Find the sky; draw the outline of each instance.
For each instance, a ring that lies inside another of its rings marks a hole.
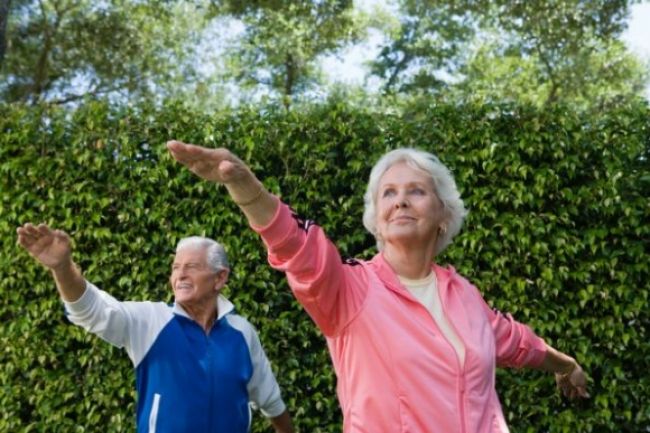
[[[364,80],[366,80],[367,70],[363,63],[377,56],[381,39],[378,33],[374,37],[371,35],[367,43],[352,47],[339,56],[331,56],[323,60],[323,68],[330,80],[334,82],[339,81],[349,84],[364,85]],[[622,36],[622,40],[627,44],[629,48],[648,64],[650,69],[650,2],[632,5],[627,29]],[[367,10],[378,0],[358,0],[358,5]],[[365,86],[370,89],[378,87],[378,82],[366,81]],[[646,98],[650,100],[650,81],[645,92]]]
[[[623,41],[627,44],[628,47],[640,57],[645,60],[650,68],[650,2],[644,2],[644,3],[631,6],[631,17],[629,21],[628,28],[622,36]],[[647,99],[650,100],[650,83],[647,84],[645,94]]]

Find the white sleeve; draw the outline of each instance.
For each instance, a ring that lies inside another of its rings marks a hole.
[[[164,326],[174,316],[170,308],[163,303],[141,302],[121,302],[92,284],[86,281],[86,289],[82,296],[74,302],[64,301],[69,320],[73,323],[82,327],[86,330],[95,334],[112,345],[125,349],[136,367],[142,360]]]
[[[253,368],[253,373],[251,378],[248,383],[247,388],[250,400],[255,408],[259,408],[266,417],[275,417],[280,415],[287,409],[281,397],[280,389],[256,332],[252,325],[241,316],[233,315],[228,315],[228,320],[234,327],[242,332],[247,342]]]

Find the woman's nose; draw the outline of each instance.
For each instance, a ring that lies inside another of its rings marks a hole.
[[[405,197],[400,197],[396,200],[395,205],[395,207],[396,209],[409,207],[408,206],[408,202]]]

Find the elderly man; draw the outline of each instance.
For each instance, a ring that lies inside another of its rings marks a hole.
[[[265,416],[269,417],[277,433],[293,433],[292,423],[280,395],[280,391],[255,330],[243,317],[234,314],[234,306],[219,293],[228,280],[229,266],[224,248],[212,239],[197,237],[184,238],[177,246],[170,279],[176,302],[170,306],[162,302],[121,302],[85,280],[79,268],[72,260],[70,238],[65,232],[53,229],[43,224],[37,226],[28,223],[17,229],[19,243],[39,262],[51,270],[71,321],[118,347],[124,347],[135,366],[138,397],[137,408],[137,430],[141,433],[245,433],[249,431],[251,420],[250,405],[259,407]]]

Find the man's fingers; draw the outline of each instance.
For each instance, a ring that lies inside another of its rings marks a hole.
[[[39,232],[37,228],[31,223],[26,223],[23,227],[25,234],[33,237],[37,237],[39,236]]]
[[[42,223],[36,227],[36,228],[40,236],[49,236],[53,235],[53,231],[46,225]]]
[[[41,231],[31,223],[27,223],[17,229],[17,234],[25,240],[30,242],[34,242],[42,237]]]
[[[25,248],[29,248],[36,240],[32,237],[26,234],[19,234],[18,237],[18,242],[21,246]]]

